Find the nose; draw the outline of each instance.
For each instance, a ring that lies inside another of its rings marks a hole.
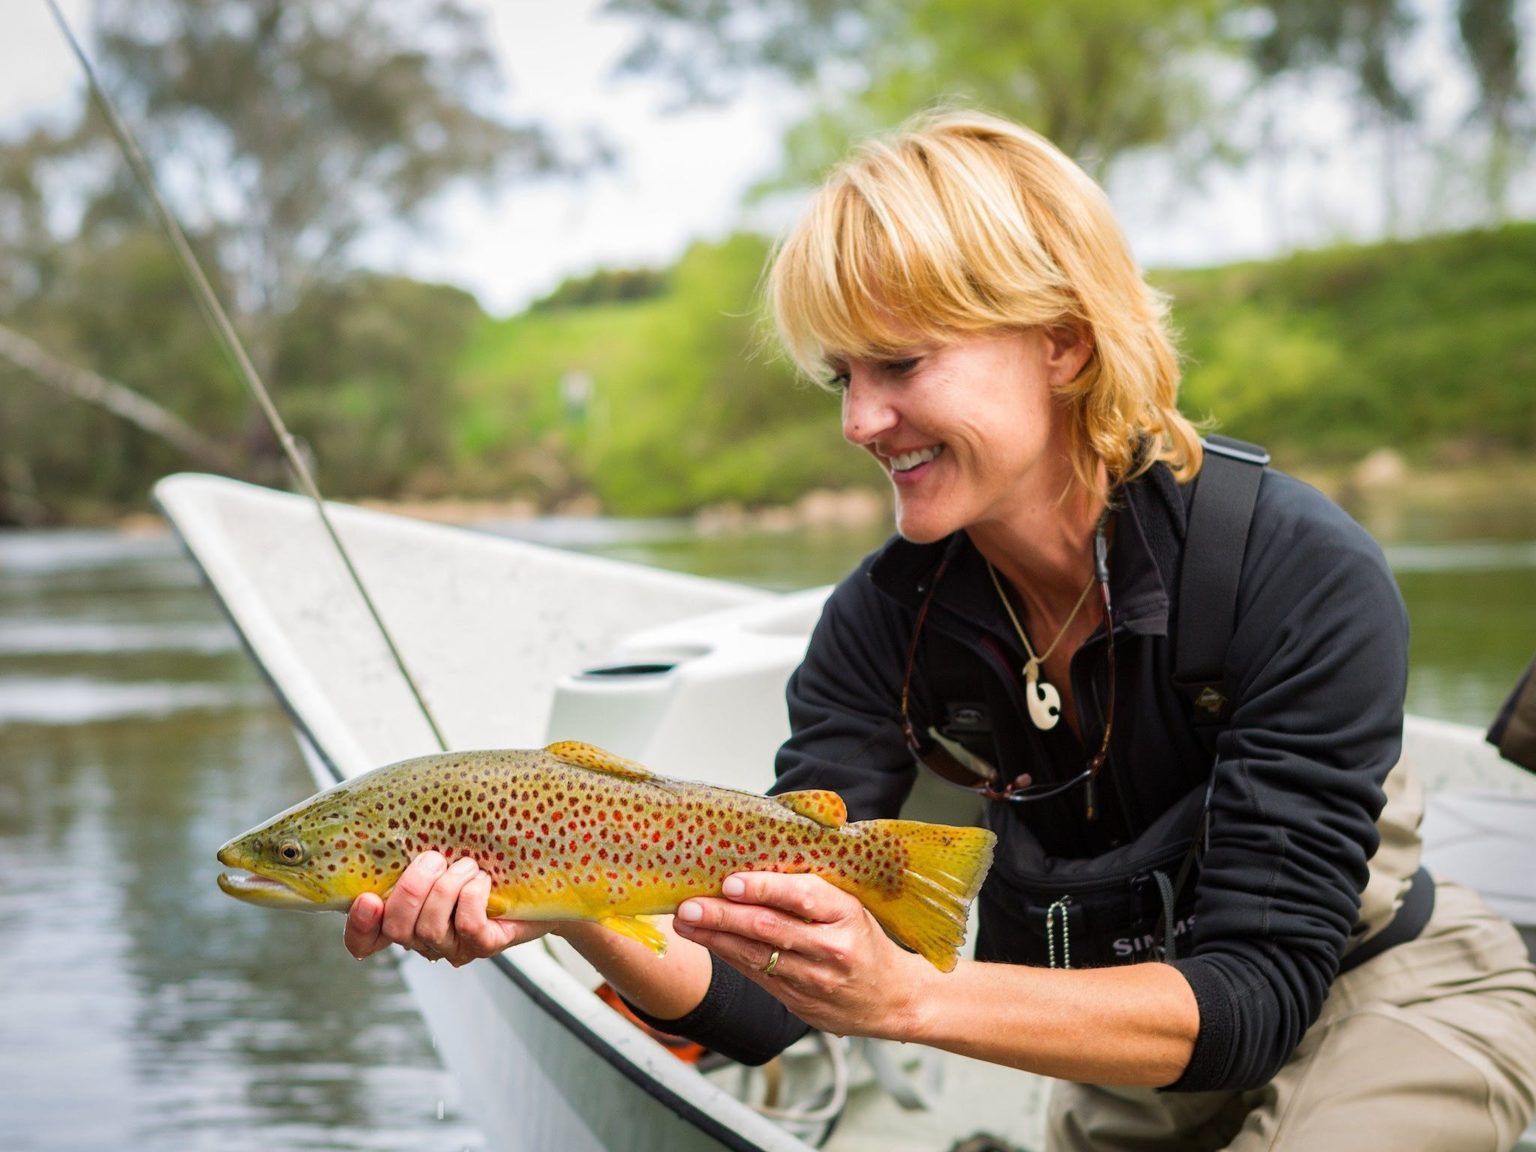
[[[842,433],[846,441],[857,446],[866,447],[896,424],[897,416],[887,397],[869,372],[857,366],[850,369],[842,400]]]

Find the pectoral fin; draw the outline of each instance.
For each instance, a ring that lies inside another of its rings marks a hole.
[[[543,751],[571,765],[607,774],[635,780],[649,780],[654,778],[654,774],[637,762],[608,752],[600,748],[578,741],[563,741],[548,744]]]
[[[489,919],[515,919],[513,902],[507,897],[493,890],[487,901],[486,914]]]
[[[667,952],[667,940],[663,933],[649,923],[635,916],[610,916],[597,921],[605,928],[640,942],[660,956]]]
[[[846,805],[839,794],[825,790],[804,790],[779,795],[774,797],[781,805],[819,824],[833,828],[842,827],[847,821]]]

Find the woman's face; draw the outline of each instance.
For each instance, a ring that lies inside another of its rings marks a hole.
[[[940,344],[916,344],[887,359],[833,361],[843,389],[843,437],[869,452],[887,472],[895,492],[896,529],[906,538],[919,543],[934,542],[958,530],[1005,532],[1034,523],[1056,505],[1071,476],[1064,410],[1052,400],[1056,388],[1078,375],[1090,353],[1089,344],[1070,328],[1030,329],[961,338]]]

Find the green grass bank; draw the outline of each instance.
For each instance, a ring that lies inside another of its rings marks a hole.
[[[795,377],[762,338],[754,301],[767,246],[759,237],[737,236],[723,242],[694,245],[676,265],[649,279],[642,295],[604,301],[600,283],[563,293],[580,301],[480,323],[457,360],[454,466],[439,482],[459,495],[524,494],[545,508],[590,495],[592,505],[619,515],[676,514],[723,503],[788,504],[810,489],[881,483],[873,468],[839,439],[835,398]],[[1187,414],[1235,435],[1266,443],[1279,462],[1337,490],[1352,483],[1357,463],[1382,448],[1397,454],[1407,484],[1433,474],[1440,488],[1478,484],[1468,473],[1494,468],[1493,489],[1524,473],[1519,461],[1536,447],[1536,223],[1494,230],[1301,253],[1276,261],[1153,273],[1151,281],[1170,296],[1186,367],[1181,404]]]

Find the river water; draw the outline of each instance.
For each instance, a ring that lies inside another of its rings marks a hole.
[[[358,1150],[449,1151],[482,1147],[390,960],[356,963],[341,949],[339,917],[254,914],[216,891],[212,852],[226,837],[313,789],[283,718],[174,539],[62,532],[0,534],[0,1149],[5,1152]],[[1449,516],[1396,516],[1376,533],[1386,544],[1413,620],[1412,709],[1483,726],[1536,648],[1536,511],[1524,505]],[[681,524],[543,523],[507,529],[567,546],[787,589],[832,580],[879,540],[877,532],[696,539]]]

